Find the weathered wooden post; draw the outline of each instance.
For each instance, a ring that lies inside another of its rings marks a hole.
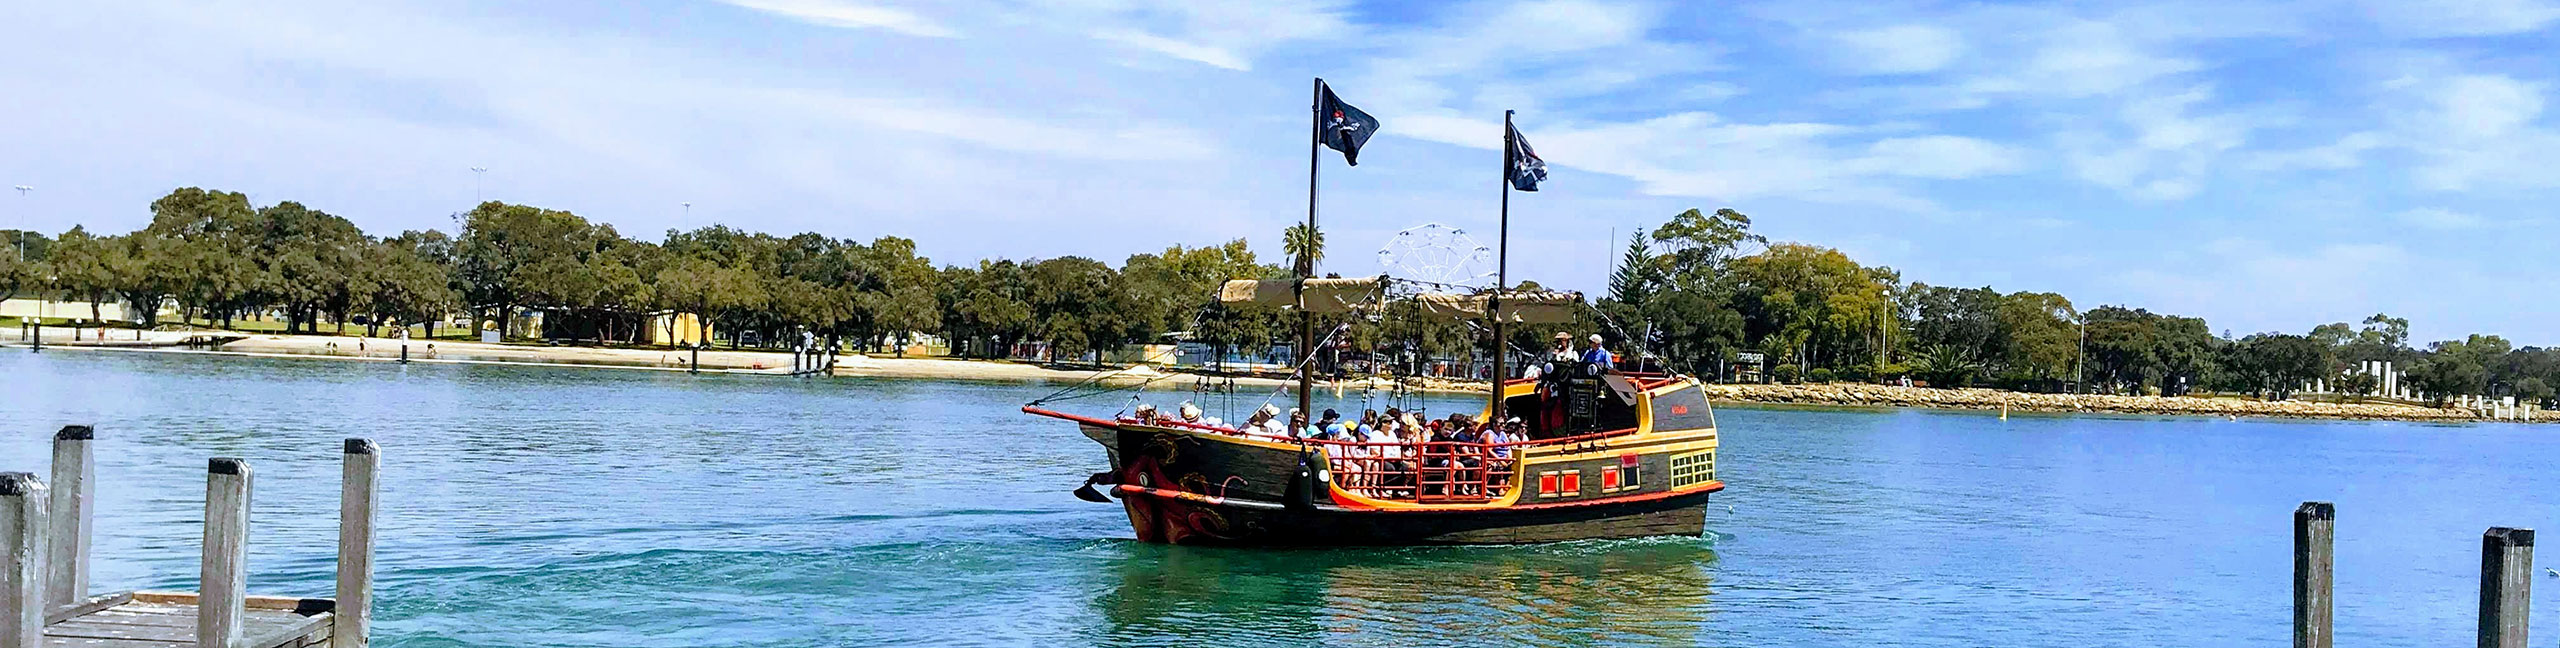
[[[41,648],[47,607],[44,603],[45,555],[48,497],[46,486],[31,473],[0,473],[0,648]]]
[[[366,648],[369,644],[370,605],[374,551],[374,528],[379,460],[379,448],[370,440],[357,438],[345,440],[336,589],[336,616],[330,645],[336,648]]]
[[[196,634],[198,645],[205,648],[235,648],[241,642],[245,599],[245,556],[251,507],[252,472],[246,461],[237,458],[220,457],[209,460]]]
[[[33,324],[34,336],[31,340],[30,345],[31,352],[40,353],[43,345],[43,341],[42,324],[41,319],[34,319]]]
[[[2327,502],[2303,502],[2294,513],[2293,647],[2298,648],[2332,648],[2332,621],[2334,504]]]
[[[2487,530],[2483,535],[2479,611],[2478,646],[2482,648],[2524,648],[2526,644],[2534,530],[2494,527]]]
[[[95,429],[86,425],[66,425],[54,437],[51,473],[51,493],[49,511],[51,519],[45,599],[48,607],[69,606],[87,598],[89,584],[88,561],[92,539],[94,464],[91,446]]]

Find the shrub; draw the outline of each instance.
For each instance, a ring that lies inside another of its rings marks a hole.
[[[1834,381],[1834,372],[1827,368],[1815,368],[1806,373],[1808,383],[1826,384]]]
[[[1784,384],[1796,384],[1798,380],[1798,370],[1793,364],[1781,364],[1770,371],[1771,378],[1776,382]]]

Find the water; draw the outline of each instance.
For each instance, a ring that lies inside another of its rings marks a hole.
[[[1265,551],[1136,544],[1118,510],[1068,496],[1102,454],[1068,425],[1015,412],[1056,385],[721,376],[608,370],[384,364],[130,353],[0,352],[0,468],[43,471],[48,434],[64,422],[99,425],[98,589],[193,588],[204,457],[248,456],[257,472],[252,591],[326,597],[331,587],[339,438],[370,435],[385,446],[377,641],[384,646],[1345,645],[2075,646],[2108,645],[2287,645],[2291,509],[2305,499],[2338,504],[2337,628],[2341,645],[2461,645],[2474,632],[2479,533],[2492,524],[2552,528],[2560,444],[2549,427],[2088,418],[1725,408],[1723,472],[1733,486],[1710,506],[1710,536],[1524,547]],[[2537,622],[2559,612],[2560,581],[2537,577]],[[1073,404],[1107,412],[1121,403],[1098,398]]]

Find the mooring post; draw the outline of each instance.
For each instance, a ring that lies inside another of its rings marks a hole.
[[[370,601],[374,552],[374,528],[379,460],[378,446],[368,439],[346,439],[344,447],[339,541],[337,567],[335,623],[330,646],[341,648],[365,648],[369,645]]]
[[[698,373],[699,369],[699,354],[702,343],[698,342],[692,346],[689,373]]]
[[[50,527],[48,550],[49,571],[46,580],[46,600],[48,607],[61,607],[80,602],[87,597],[89,583],[88,560],[92,541],[91,529],[93,517],[94,469],[92,445],[95,429],[86,425],[66,425],[54,436],[51,472]]]
[[[2334,505],[2328,502],[2303,502],[2294,513],[2293,647],[2298,648],[2332,648],[2332,621]]]
[[[2526,644],[2534,530],[2494,527],[2483,533],[2478,640],[2479,648],[2524,648]]]
[[[44,603],[45,555],[48,497],[45,485],[30,472],[0,473],[0,648],[40,648],[43,644],[43,630],[47,608]]]
[[[246,461],[237,458],[220,457],[209,460],[196,633],[198,645],[205,648],[235,648],[240,643],[245,599],[245,553],[249,530],[252,472]]]
[[[31,352],[40,353],[43,345],[42,323],[40,319],[36,319],[33,324],[34,336],[30,342],[30,346]]]

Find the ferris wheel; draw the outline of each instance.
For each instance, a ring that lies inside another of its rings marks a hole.
[[[1397,231],[1378,252],[1380,267],[1391,277],[1452,286],[1483,287],[1495,274],[1491,266],[1495,250],[1476,241],[1464,230],[1433,222]]]

